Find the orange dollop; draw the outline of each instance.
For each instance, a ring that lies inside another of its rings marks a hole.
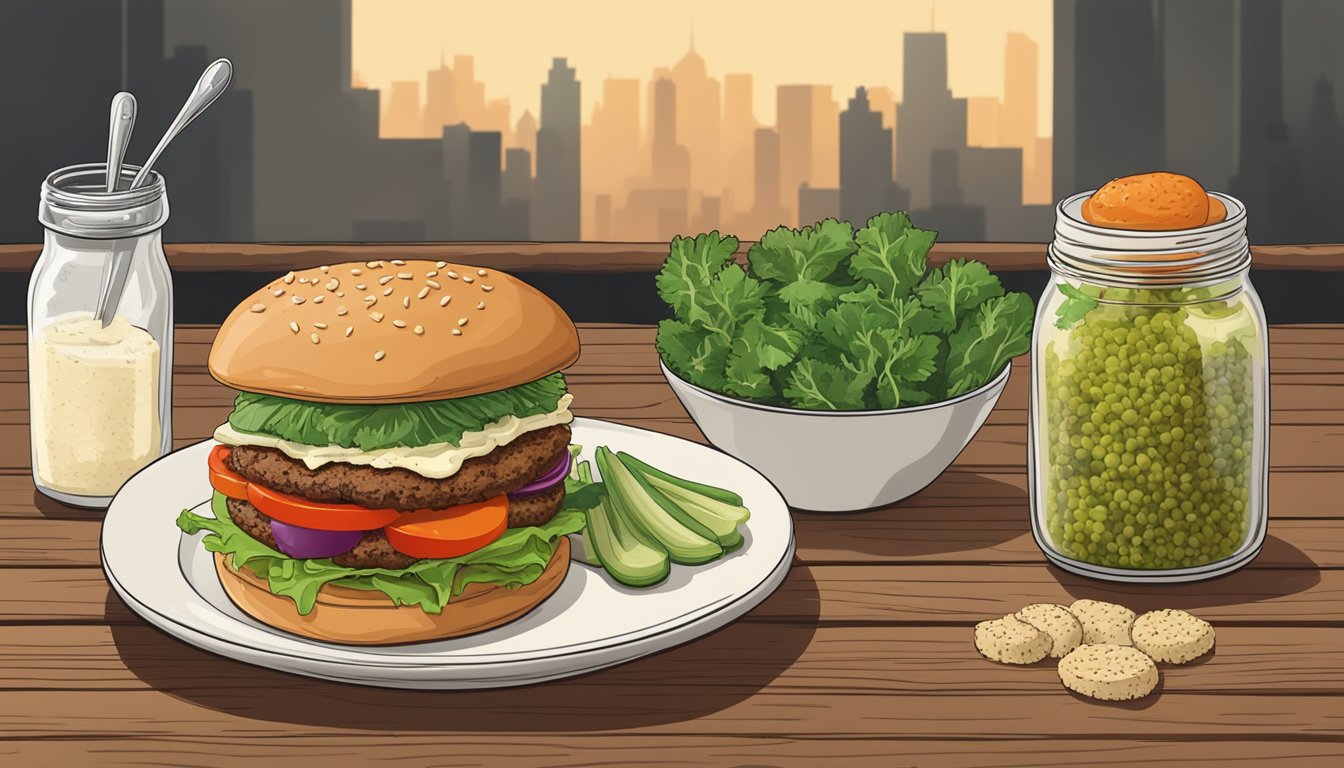
[[[1227,211],[1225,205],[1218,199],[1210,195],[1209,198],[1209,213],[1205,224],[1210,225],[1219,223],[1225,220],[1227,215]]]
[[[1082,208],[1083,217],[1087,222],[1102,227],[1132,230],[1177,230],[1194,228],[1210,223],[1211,198],[1199,183],[1187,176],[1164,172],[1153,172],[1114,179],[1103,186],[1085,201]],[[1224,207],[1221,216],[1227,215]]]

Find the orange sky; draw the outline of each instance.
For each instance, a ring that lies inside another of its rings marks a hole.
[[[768,124],[774,120],[774,85],[789,83],[830,83],[842,104],[857,85],[888,85],[900,96],[903,32],[935,29],[948,33],[951,86],[956,96],[1002,96],[1003,42],[1008,31],[1021,31],[1039,45],[1039,133],[1050,136],[1052,92],[1052,2],[1048,0],[835,0],[822,4],[789,0],[681,0],[677,3],[603,0],[475,0],[353,0],[353,68],[372,87],[384,89],[394,80],[423,80],[424,72],[438,65],[440,55],[474,54],[477,79],[485,83],[487,98],[510,98],[514,120],[527,108],[536,116],[540,87],[553,56],[567,56],[584,84],[584,121],[589,119],[604,76],[649,78],[654,66],[669,66],[684,54],[693,27],[696,46],[715,78],[729,72],[751,72],[755,77],[756,117]],[[830,21],[817,10],[828,8]]]

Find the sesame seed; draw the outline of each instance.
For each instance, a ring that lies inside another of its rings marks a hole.
[[[370,313],[370,318],[375,322],[381,322],[385,316],[382,312],[375,311]]]
[[[457,328],[453,328],[452,331],[452,335],[456,336],[460,336],[462,335],[462,331],[461,330]]]
[[[384,290],[383,295],[384,296],[391,296],[394,290],[393,288],[389,287]]]
[[[437,270],[431,270],[426,273],[426,278],[431,278],[437,276],[438,272]]]
[[[317,304],[323,303],[325,299],[325,295],[320,294],[315,296],[313,300],[314,303]]]
[[[343,306],[338,308],[337,313],[338,316],[345,316],[348,312],[347,308]]]
[[[423,335],[425,331],[424,327],[421,325],[417,325],[413,328],[413,332],[417,335]]]
[[[394,259],[390,263],[396,266],[404,266],[406,262],[404,260]]]
[[[487,285],[483,284],[480,289],[484,292],[490,292],[494,289],[492,285]]]
[[[385,285],[392,280],[395,279],[393,275],[384,275],[386,276],[380,277],[378,281],[380,285]]]
[[[374,353],[373,357],[375,361],[379,361],[383,360],[385,356],[385,351],[379,350]]]
[[[405,321],[401,320],[393,320],[393,326],[398,328],[402,328],[406,327]]]
[[[439,303],[441,307],[447,306],[451,299],[451,295],[445,295],[440,299]]]
[[[351,336],[354,330],[353,326],[348,326],[345,330],[344,335],[347,337]]]
[[[377,303],[377,298],[373,296],[367,296],[362,300],[367,303],[370,307]]]
[[[368,286],[364,283],[357,283],[355,287],[359,290],[366,290]]]
[[[446,275],[451,279],[456,279],[460,276],[455,271],[449,270]]]
[[[293,304],[298,305],[303,304],[305,300],[302,296],[295,295],[291,297]]]
[[[410,296],[405,296],[402,303],[404,308],[409,309],[410,305]]]
[[[343,298],[346,294],[342,291],[336,291],[335,294],[338,298]]]
[[[381,262],[377,261],[370,261],[366,263],[366,267],[372,269],[381,267]]]
[[[293,333],[298,334],[300,329],[298,323],[294,321],[289,322],[289,327]]]
[[[251,305],[250,310],[251,312],[258,313],[265,311],[265,305],[259,302]]]
[[[477,303],[476,308],[479,310],[483,310],[485,307],[485,303],[486,302],[482,301]]]
[[[326,290],[330,291],[334,291],[339,285],[339,280],[336,278],[331,278],[325,285]]]
[[[272,292],[275,297],[283,296],[282,295],[286,292],[282,289],[277,289],[273,291]]]
[[[325,273],[329,272],[329,266],[323,265],[318,267],[319,271]]]
[[[308,278],[304,276],[300,276],[297,281],[301,284],[305,284],[308,283]]]
[[[362,274],[362,270],[358,268],[352,268],[350,273],[354,276],[358,276]]]
[[[291,271],[283,277],[283,282],[286,284],[292,284],[295,279],[295,273]]]
[[[422,299],[426,298],[429,292],[430,288],[428,287],[422,287],[417,294],[417,298]]]
[[[478,269],[477,274],[479,276],[483,276],[481,277],[487,276],[487,271],[484,269]]]
[[[413,278],[413,274],[408,272],[399,272],[396,276],[397,278],[405,280],[409,280]]]
[[[440,289],[441,285],[438,281],[432,280],[426,280],[427,285],[432,288],[436,289]]]
[[[316,322],[312,325],[316,328],[320,330],[328,328],[328,324],[324,322]]]
[[[462,317],[457,321],[458,326],[465,326],[468,322],[468,317]]]
[[[447,262],[443,261],[438,261],[437,263],[436,261],[436,266],[439,270],[440,269],[444,268],[447,264]]]
[[[310,334],[310,338],[313,344],[318,344],[320,341],[320,336],[316,333]]]
[[[465,276],[462,278],[464,283],[468,283],[469,284],[474,282],[474,278],[470,276]]]

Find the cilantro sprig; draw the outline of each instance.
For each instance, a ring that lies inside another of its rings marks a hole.
[[[733,259],[740,241],[717,232],[674,238],[656,282],[660,297],[673,309],[674,318],[660,322],[656,342],[661,358],[674,373],[705,389],[751,401],[809,410],[863,410],[896,408],[950,399],[986,384],[1011,358],[1029,349],[1034,307],[1027,294],[1008,292],[982,262],[959,259],[930,270],[926,258],[938,234],[914,227],[904,212],[878,214],[856,232],[850,223],[829,219],[798,229],[780,227],[766,232],[749,251],[747,269]]]

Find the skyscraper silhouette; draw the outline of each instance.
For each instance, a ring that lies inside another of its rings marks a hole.
[[[439,136],[443,127],[459,122],[457,111],[456,78],[453,72],[441,59],[439,67],[426,73],[426,92],[423,117],[424,125],[423,135],[431,137]]]
[[[455,84],[455,93],[457,98],[456,119],[478,129],[482,125],[486,104],[484,84],[475,80],[474,57],[470,55],[455,55],[453,61],[453,69]]]
[[[641,152],[641,130],[639,108],[639,80],[607,78],[603,80],[601,101],[594,108],[583,158],[585,195],[614,194],[622,189],[627,178],[647,174],[648,164]]]
[[[1302,184],[1300,163],[1295,148],[1290,145],[1288,128],[1283,116],[1282,56],[1282,6],[1280,0],[1241,0],[1239,27],[1240,82],[1239,89],[1241,123],[1238,172],[1231,182],[1232,193],[1248,207],[1248,235],[1255,242],[1277,242],[1289,239],[1302,207]]]
[[[459,235],[464,240],[492,240],[501,238],[501,209],[503,202],[501,179],[501,157],[502,137],[498,131],[473,131],[469,133],[468,148],[468,230]]]
[[[531,159],[527,150],[519,147],[511,147],[505,150],[505,163],[501,186],[503,201],[518,200],[530,202],[532,194]]]
[[[865,88],[859,87],[845,110],[839,117],[840,143],[839,182],[839,217],[860,226],[869,218],[882,211],[884,191],[892,181],[891,170],[892,137],[890,128],[883,128],[881,114],[871,109]]]
[[[676,125],[678,141],[686,148],[690,164],[690,186],[697,190],[717,195],[721,190],[722,181],[721,148],[721,105],[719,81],[708,76],[705,60],[695,51],[693,39],[689,50],[672,68],[671,80],[676,85],[677,119]]]
[[[999,146],[1022,148],[1023,175],[1022,200],[1035,196],[1039,202],[1049,202],[1049,178],[1039,178],[1041,167],[1037,156],[1038,120],[1038,45],[1021,32],[1009,32],[1006,39],[1004,61],[1004,96],[999,117]]]
[[[1166,169],[1192,176],[1209,189],[1225,191],[1237,165],[1235,145],[1237,122],[1236,107],[1235,4],[1219,0],[1183,0],[1162,5],[1163,65],[1165,73],[1165,101]]]
[[[688,189],[690,181],[690,158],[686,147],[678,142],[677,98],[678,94],[675,83],[669,79],[663,78],[654,82],[654,104],[651,149],[652,187],[673,189]]]
[[[753,110],[753,83],[751,74],[728,74],[724,76],[722,150],[727,176],[724,185],[726,189],[723,210],[750,208],[752,202],[753,160],[753,135],[757,125]]]
[[[966,100],[952,97],[947,78],[947,41],[944,33],[907,33],[904,37],[903,93],[901,102],[897,106],[897,182],[910,190],[911,204],[917,208],[930,205],[933,197],[930,163],[934,151],[943,148],[958,149],[966,146]]]
[[[814,134],[813,106],[814,88],[809,85],[782,85],[777,87],[776,111],[777,111],[775,128],[779,143],[779,186],[786,210],[796,215],[797,193],[802,183],[810,180]]]
[[[424,121],[419,96],[419,81],[399,81],[393,83],[385,112],[382,119],[381,136],[385,138],[414,138],[424,136]]]
[[[781,187],[781,154],[779,133],[773,128],[757,128],[754,135],[754,186],[753,205],[745,229],[757,233],[783,223],[788,212],[780,203]]]
[[[836,188],[839,183],[839,106],[832,96],[831,85],[814,85],[812,97],[812,119],[813,123],[812,136],[811,169],[807,177],[808,182],[814,187],[823,188]]]
[[[1054,191],[1057,198],[1100,186],[1115,177],[1163,168],[1166,160],[1163,74],[1154,7],[1148,3],[1125,0],[1055,0],[1055,32]]]
[[[525,110],[514,126],[515,143],[520,147],[528,151],[533,165],[535,165],[536,151],[536,136],[538,128],[535,118],[531,115],[530,110]]]
[[[537,133],[536,192],[531,212],[532,236],[539,240],[570,241],[579,240],[581,207],[580,194],[580,107],[581,87],[574,68],[568,66],[565,58],[555,58],[546,83],[541,88],[541,104],[540,127]]]

